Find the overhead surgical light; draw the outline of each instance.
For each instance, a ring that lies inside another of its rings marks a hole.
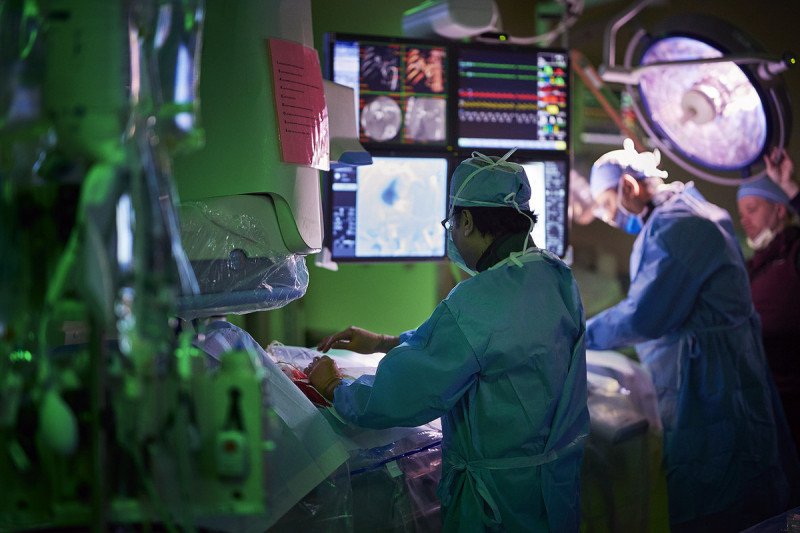
[[[764,173],[752,170],[761,164],[761,157],[769,147],[787,145],[791,121],[788,97],[779,75],[796,61],[789,53],[781,57],[770,56],[760,51],[758,46],[736,28],[719,19],[698,15],[683,15],[664,20],[649,34],[643,28],[636,31],[627,46],[622,66],[616,65],[616,33],[652,0],[642,0],[614,19],[605,30],[605,63],[599,70],[604,81],[624,84],[631,98],[635,114],[653,143],[674,162],[695,176],[717,183],[736,185],[744,179],[755,178]]]

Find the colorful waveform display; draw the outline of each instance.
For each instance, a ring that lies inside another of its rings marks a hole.
[[[567,52],[543,50],[532,48],[479,48],[461,47],[458,56],[458,84],[457,88],[458,116],[458,146],[466,148],[511,148],[566,151],[568,144],[568,91],[569,69]]]

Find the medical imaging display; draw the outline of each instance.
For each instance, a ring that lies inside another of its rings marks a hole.
[[[414,43],[403,40],[382,41],[378,38],[336,36],[332,34],[328,36],[332,60],[332,81],[353,88],[357,102],[360,141],[366,145],[397,146],[417,146],[421,145],[442,146],[447,145],[447,60],[447,47],[443,45]]]
[[[569,71],[568,52],[561,50],[548,50],[529,47],[479,46],[462,45],[457,52],[457,96],[458,132],[457,145],[461,148],[517,148],[523,150],[541,150],[566,151],[568,146],[568,95]]]
[[[335,169],[329,173],[330,187],[327,223],[332,259],[336,261],[354,261],[419,259],[439,259],[445,257],[445,231],[440,222],[446,215],[448,165],[446,158],[404,157],[373,157],[373,165]]]
[[[543,159],[541,160],[520,162],[526,172],[531,188],[530,209],[538,215],[538,220],[531,234],[537,247],[546,249],[563,258],[566,251],[567,239],[568,164],[566,160],[553,159],[551,160]]]
[[[767,141],[768,131],[765,107],[758,92],[742,69],[732,61],[666,67],[652,67],[644,72],[639,86],[643,102],[654,125],[685,156],[710,168],[722,170],[736,170],[747,166],[760,157]],[[721,57],[724,53],[709,44],[692,38],[679,36],[665,38],[654,42],[644,53],[641,61],[642,65],[660,62]]]

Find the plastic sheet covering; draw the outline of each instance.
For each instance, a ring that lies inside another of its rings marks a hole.
[[[624,389],[633,407],[645,417],[653,430],[661,431],[662,427],[658,412],[656,392],[652,380],[646,370],[637,362],[615,351],[609,351],[587,350],[587,370],[590,378],[594,376],[604,376],[612,378],[616,383],[618,388]]]
[[[180,207],[180,220],[183,243],[199,284],[200,295],[182,297],[179,302],[179,316],[186,319],[229,314],[239,314],[280,308],[305,294],[308,286],[308,272],[304,256],[289,252],[284,245],[269,207],[271,203],[259,197],[244,197],[244,201],[255,201],[252,210],[242,211],[236,208],[242,205],[238,198],[228,205],[214,200],[184,203]],[[256,205],[261,200],[264,205]]]
[[[350,469],[354,511],[353,522],[355,531],[403,531],[414,532],[439,531],[441,527],[440,504],[436,492],[441,476],[441,433],[418,428],[418,432],[385,446],[351,452]]]
[[[300,501],[292,507],[269,529],[270,533],[296,533],[300,531],[324,531],[328,533],[349,532],[354,531],[353,522],[354,501],[350,483],[349,466],[345,463],[313,489]]]
[[[382,430],[370,430],[343,423],[332,409],[320,409],[350,453],[349,468],[352,497],[352,525],[355,531],[369,531],[416,532],[437,531],[441,530],[440,505],[436,492],[441,474],[441,428],[438,420],[416,428],[390,428]],[[335,360],[345,374],[359,376],[363,373],[372,373],[383,354],[359,354],[343,350],[332,350],[327,354]],[[290,364],[302,369],[316,356],[322,355],[317,350],[273,344],[266,349],[276,361]],[[314,527],[325,524],[314,522]]]
[[[35,2],[21,0],[10,0],[0,3],[0,131],[6,133],[10,130],[19,130],[42,118],[41,90],[44,74],[44,63],[41,42],[37,38],[42,23]]]
[[[582,473],[582,531],[590,532],[662,530],[668,522],[665,475],[661,468],[661,427],[656,413],[654,424],[650,423],[648,413],[655,413],[656,400],[651,380],[637,363],[616,352],[600,352],[587,350],[588,405],[590,414],[590,434],[586,444]]]
[[[198,87],[204,0],[184,0],[158,3],[157,12],[148,20],[150,24],[146,46],[152,49],[151,55],[156,68],[151,69],[157,77],[152,83],[158,88],[153,95],[156,101],[160,140],[173,150],[196,148],[202,144],[203,134],[201,129],[197,127]]]

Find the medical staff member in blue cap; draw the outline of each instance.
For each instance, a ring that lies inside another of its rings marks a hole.
[[[792,170],[793,164],[784,152],[777,161],[766,157],[768,177],[745,183],[738,188],[737,198],[740,221],[747,236],[747,245],[755,251],[747,263],[753,302],[762,322],[762,337],[766,355],[793,437],[796,449],[800,448],[800,226],[797,222],[797,215],[790,202],[790,198],[778,184],[782,182],[777,175],[784,169]]]
[[[559,258],[534,246],[529,235],[537,216],[529,211],[530,187],[522,166],[506,161],[510,153],[500,159],[476,153],[457,167],[451,180],[449,217],[443,222],[448,233],[448,257],[473,276],[458,284],[420,327],[396,337],[380,335],[352,327],[321,340],[318,349],[342,348],[364,353],[386,352],[374,376],[363,376],[353,382],[341,381],[333,362],[326,355],[308,370],[312,383],[333,399],[335,410],[349,422],[366,427],[416,426],[442,417],[442,478],[438,492],[442,504],[443,531],[578,531],[580,516],[579,489],[583,442],[588,432],[588,418],[583,308],[572,272]]]
[[[761,344],[759,319],[752,303],[744,261],[728,212],[706,201],[692,183],[663,183],[667,173],[659,168],[659,151],[638,153],[628,139],[623,148],[601,156],[591,168],[590,187],[598,205],[598,215],[609,224],[637,236],[630,257],[630,288],[623,301],[587,321],[586,348],[602,350],[633,346],[654,381],[664,433],[664,457],[668,486],[670,524],[672,531],[738,531],[787,509],[789,489],[784,471],[790,459],[781,454],[779,440],[787,430]]]

